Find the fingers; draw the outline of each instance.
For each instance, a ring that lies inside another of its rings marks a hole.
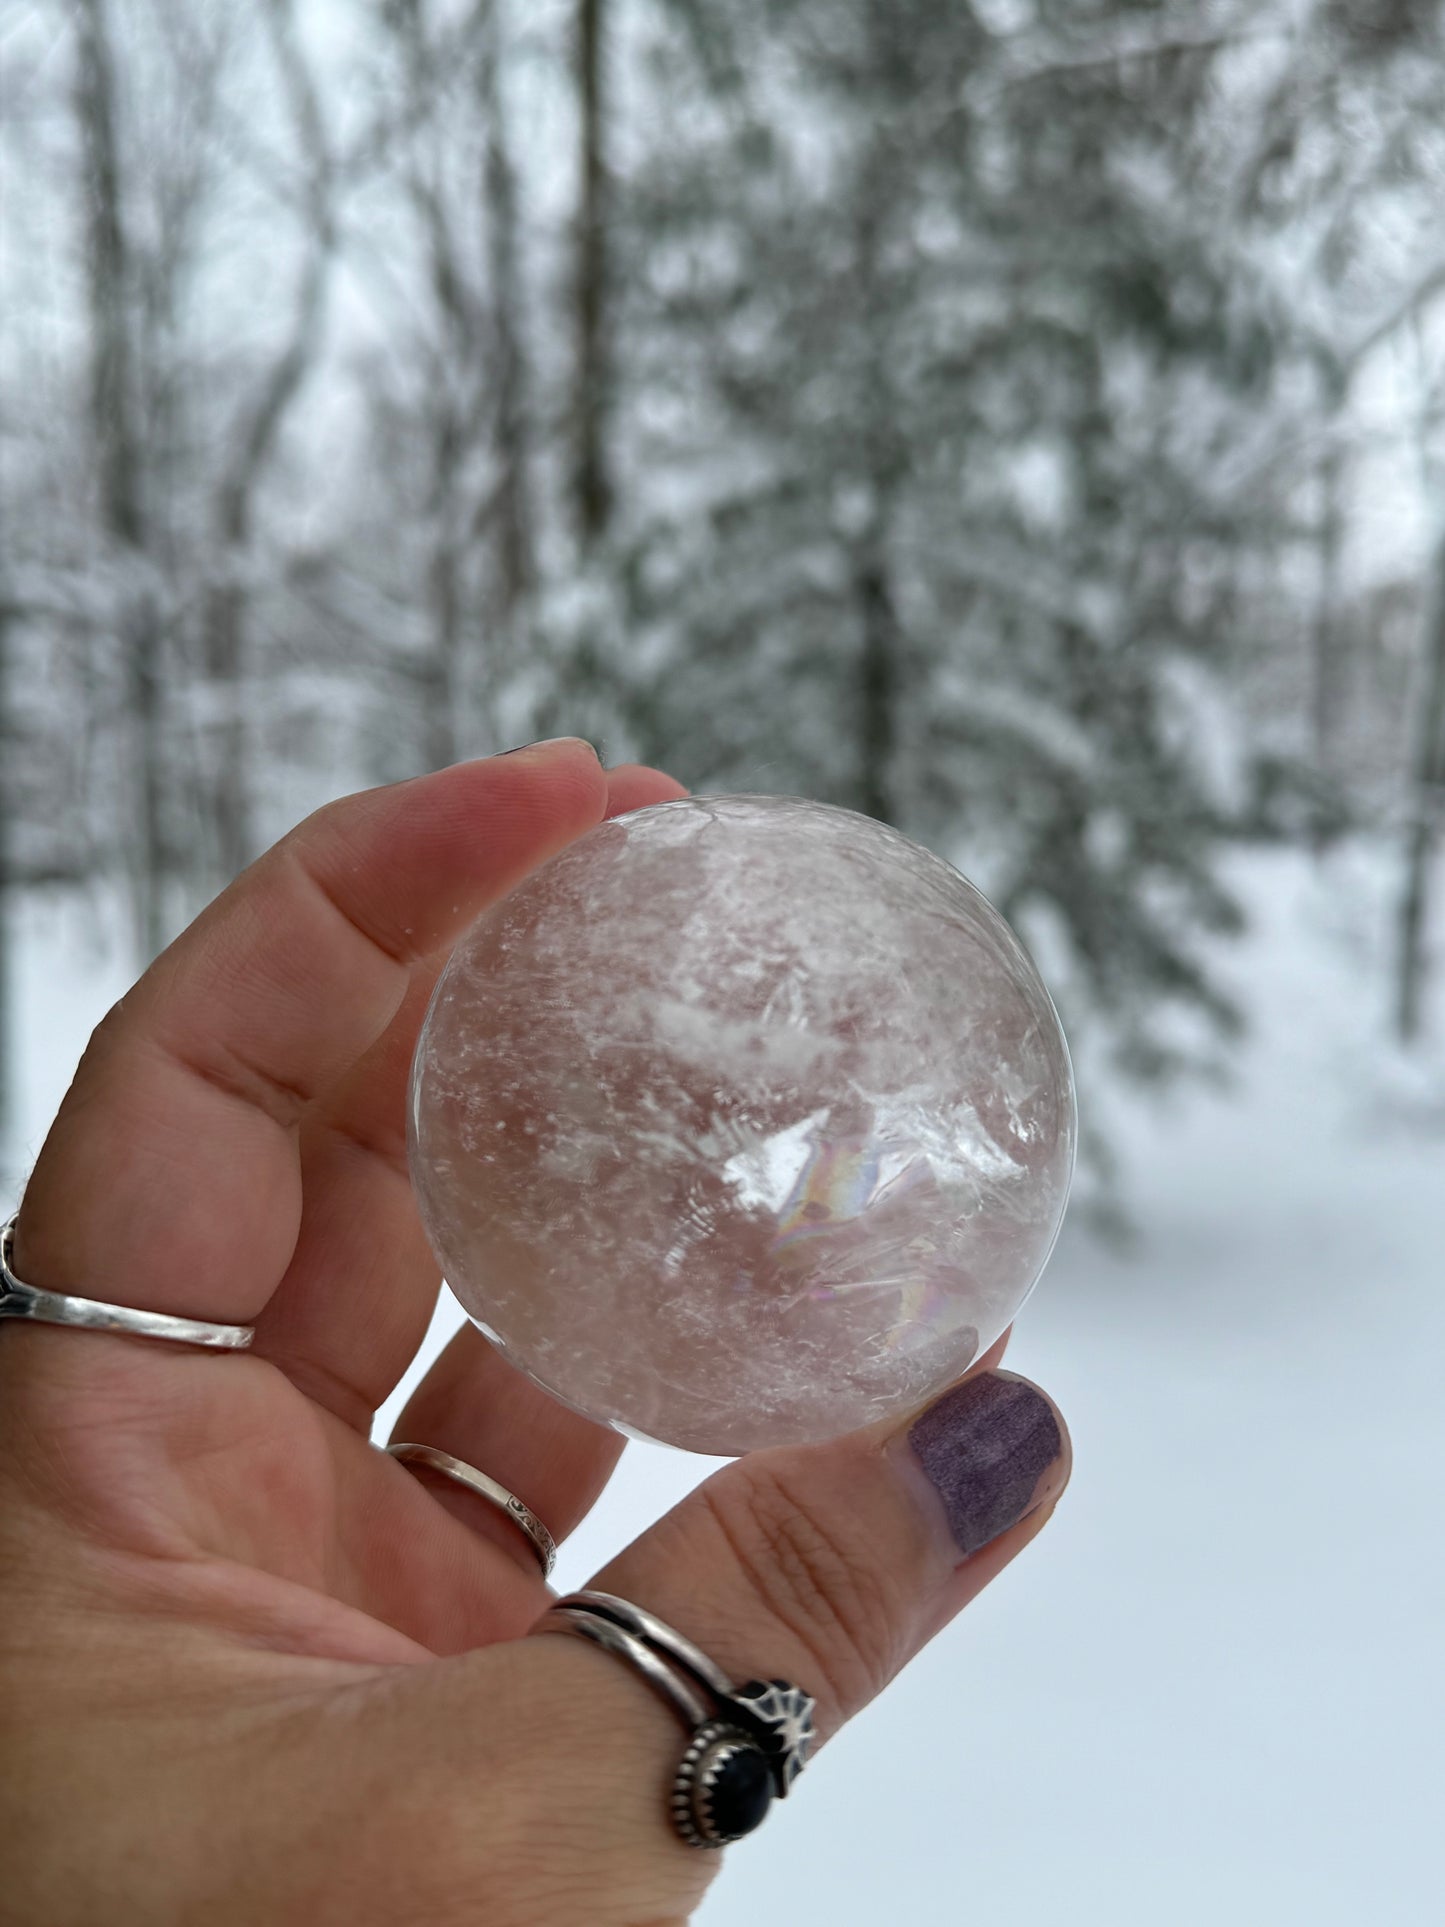
[[[363,1433],[426,1336],[441,1277],[415,1207],[407,1164],[406,1099],[411,1059],[435,979],[435,970],[418,970],[399,1011],[384,1035],[330,1096],[302,1121],[299,1150],[303,1197],[300,1229],[287,1273],[258,1318],[254,1352],[279,1366],[305,1393]]]
[[[648,766],[625,764],[616,766],[608,770],[608,816],[617,816],[635,809],[666,801],[679,799],[689,794],[685,787],[669,776]]]
[[[304,1200],[298,1241],[287,1275],[259,1320],[255,1350],[281,1366],[308,1394],[358,1428],[369,1431],[373,1411],[390,1392],[424,1337],[440,1276],[417,1215],[407,1170],[406,1105],[412,1054],[435,979],[446,958],[445,950],[414,970],[405,999],[382,1038],[307,1116],[301,1133],[301,1160]],[[680,785],[659,771],[629,765],[607,772],[605,813],[608,817],[685,794]],[[423,1431],[419,1437],[470,1461],[473,1453]],[[479,1413],[491,1395],[489,1378],[470,1405]],[[511,1485],[484,1457],[475,1461]]]
[[[258,1314],[291,1260],[302,1212],[297,1126],[303,1112],[382,1036],[405,1000],[417,962],[444,948],[487,902],[603,816],[607,780],[590,746],[567,739],[345,799],[318,812],[250,868],[148,971],[98,1029],[30,1180],[17,1234],[16,1269],[32,1283],[157,1310],[245,1322]]]
[[[906,1660],[990,1582],[1043,1527],[1068,1477],[1071,1447],[1056,1408],[1038,1388],[1011,1374],[983,1368],[902,1429],[870,1431],[817,1447],[754,1454],[714,1476],[596,1577],[595,1585],[648,1608],[703,1649],[737,1684],[776,1677],[813,1694],[824,1738],[871,1699]],[[426,1785],[439,1808],[455,1798],[456,1856],[448,1871],[449,1892],[506,1919],[508,1896],[525,1895],[528,1920],[612,1927],[689,1917],[720,1858],[682,1845],[667,1819],[670,1790],[687,1739],[681,1721],[622,1660],[572,1638],[545,1635],[485,1650],[407,1675],[386,1746],[389,1769]],[[507,1810],[494,1824],[448,1787],[501,1786]],[[786,1827],[786,1810],[766,1823]]]
[[[565,1407],[509,1365],[479,1331],[469,1325],[456,1334],[406,1406],[394,1429],[394,1439],[432,1444],[499,1481],[531,1506],[560,1544],[596,1501],[625,1444],[621,1436]],[[535,1557],[520,1532],[487,1503],[440,1478],[433,1483],[439,1502],[527,1569],[535,1571]]]

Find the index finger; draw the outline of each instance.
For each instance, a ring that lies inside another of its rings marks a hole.
[[[565,738],[349,797],[321,809],[257,861],[176,940],[102,1022],[88,1048],[28,1184],[16,1234],[15,1270],[32,1285],[146,1309],[229,1322],[254,1321],[286,1269],[299,1233],[302,1197],[297,1125],[307,1106],[336,1082],[384,1034],[406,995],[414,964],[445,945],[525,873],[603,818],[608,781],[590,745]]]

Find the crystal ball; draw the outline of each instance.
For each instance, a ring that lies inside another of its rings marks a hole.
[[[410,1113],[411,1172],[422,1218],[447,1280],[466,1311],[514,1364],[571,1407],[631,1435],[720,1456],[829,1436],[908,1411],[948,1385],[1004,1330],[1041,1272],[1061,1223],[1074,1160],[1075,1110],[1069,1056],[1057,1015],[1030,957],[989,902],[949,865],[883,823],[794,797],[722,796],[671,801],[604,822],[535,870],[468,929],[441,974],[414,1056]]]

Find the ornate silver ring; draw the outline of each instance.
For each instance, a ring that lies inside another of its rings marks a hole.
[[[615,1595],[593,1590],[563,1596],[535,1628],[584,1638],[625,1660],[678,1714],[690,1732],[668,1797],[670,1818],[679,1836],[690,1845],[713,1850],[745,1836],[761,1824],[775,1797],[784,1798],[805,1763],[813,1740],[814,1700],[800,1688],[783,1680],[753,1681],[739,1687],[694,1644],[651,1613]]]

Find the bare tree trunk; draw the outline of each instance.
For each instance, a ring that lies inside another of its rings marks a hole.
[[[124,213],[124,192],[115,120],[116,76],[106,0],[77,0],[76,110],[83,146],[87,195],[87,266],[91,346],[91,421],[99,483],[101,524],[123,563],[119,636],[124,656],[127,708],[132,724],[131,768],[134,843],[130,863],[136,941],[143,958],[154,956],[164,942],[165,851],[163,773],[163,694],[160,625],[145,566],[147,542],[142,463],[136,427],[130,305],[131,276]]]
[[[1313,679],[1311,707],[1315,760],[1323,775],[1335,773],[1344,705],[1343,675],[1345,666],[1340,627],[1340,563],[1343,529],[1342,502],[1342,454],[1333,436],[1323,458],[1320,474],[1321,506],[1318,555],[1319,573],[1312,641]]]
[[[1412,776],[1409,820],[1405,844],[1405,874],[1398,915],[1397,1030],[1402,1042],[1412,1042],[1422,1033],[1427,982],[1427,930],[1430,881],[1445,810],[1445,539],[1442,535],[1436,551]]]
[[[519,260],[515,179],[508,146],[501,67],[501,5],[494,0],[481,66],[481,103],[487,130],[485,181],[489,276],[493,318],[492,378],[496,389],[496,426],[500,472],[496,501],[499,610],[504,628],[533,587],[536,572],[531,491],[527,370],[521,344],[522,293]]]
[[[238,873],[255,855],[251,793],[249,592],[244,580],[258,488],[288,413],[301,390],[320,344],[334,234],[331,207],[331,166],[318,95],[295,34],[293,0],[265,0],[273,44],[289,98],[306,169],[307,249],[290,328],[281,350],[265,374],[241,426],[236,452],[221,479],[215,516],[221,568],[208,600],[206,624],[207,670],[219,706],[215,731],[216,764],[212,787],[218,863],[222,881]]]
[[[442,769],[457,761],[460,753],[459,710],[462,698],[461,679],[463,629],[461,563],[452,523],[460,480],[461,438],[447,397],[438,397],[439,416],[434,431],[431,486],[427,508],[428,521],[435,529],[428,569],[427,593],[430,611],[432,652],[427,669],[423,752],[427,768]]]
[[[872,554],[856,577],[862,632],[859,683],[860,808],[864,814],[883,821],[895,821],[896,801],[892,787],[896,744],[896,719],[899,697],[897,624],[882,559]]]
[[[888,574],[887,543],[899,463],[888,367],[890,306],[881,258],[894,160],[885,152],[876,152],[868,169],[856,226],[857,313],[862,330],[863,428],[865,483],[870,500],[868,526],[860,538],[855,583],[861,630],[858,689],[860,807],[865,814],[884,821],[896,821],[895,767],[899,708],[902,700],[899,623]]]
[[[206,630],[206,666],[217,713],[211,733],[215,759],[209,785],[215,832],[215,860],[219,881],[236,875],[248,860],[251,840],[248,765],[246,625],[247,599],[243,587],[230,574],[212,588],[207,599]],[[222,568],[233,569],[246,537],[245,525],[222,518],[221,537],[227,545],[222,557]]]
[[[84,145],[88,199],[87,261],[92,324],[91,402],[106,530],[135,550],[145,547],[140,467],[134,432],[131,340],[125,301],[130,276],[121,204],[122,188],[115,123],[116,80],[105,0],[78,0],[77,108]]]
[[[453,764],[461,752],[465,678],[464,645],[469,632],[464,561],[476,520],[464,501],[467,466],[484,417],[485,390],[476,368],[487,320],[474,291],[446,199],[443,170],[418,145],[437,131],[433,110],[436,62],[459,57],[456,49],[440,52],[428,37],[428,20],[415,0],[407,0],[384,13],[403,60],[411,147],[405,162],[407,189],[422,232],[439,345],[430,369],[426,405],[426,430],[429,476],[421,522],[426,534],[425,596],[429,620],[429,650],[420,675],[423,703],[423,755],[429,768]],[[493,31],[486,17],[492,8],[484,0],[466,25],[465,38]]]
[[[605,449],[609,385],[607,329],[607,183],[604,150],[605,106],[603,83],[607,26],[605,0],[578,0],[576,70],[581,135],[580,154],[581,171],[576,276],[576,389],[574,407],[575,449],[574,486],[577,524],[584,548],[591,548],[606,531],[612,509],[612,490]]]

